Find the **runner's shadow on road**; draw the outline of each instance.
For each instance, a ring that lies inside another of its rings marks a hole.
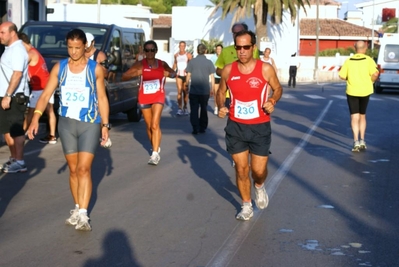
[[[100,258],[96,259],[88,259],[82,267],[108,267],[112,266],[131,267],[137,267],[142,266],[135,259],[133,250],[130,245],[127,235],[123,231],[119,230],[111,230],[105,237],[102,244],[103,250],[103,254]]]
[[[241,205],[234,196],[238,193],[236,186],[231,182],[230,178],[220,166],[216,162],[217,153],[211,151],[207,149],[200,147],[191,145],[187,140],[178,140],[179,146],[177,147],[178,155],[184,165],[185,164],[190,163],[192,169],[196,175],[198,177],[204,180],[221,196],[229,202],[233,204],[233,206],[239,209]]]
[[[28,181],[36,176],[41,173],[46,164],[44,159],[40,157],[36,157],[34,167],[30,164],[29,160],[26,160],[28,171],[24,173],[8,173],[10,174],[0,172],[0,219],[8,207],[8,206],[12,200],[23,188]]]

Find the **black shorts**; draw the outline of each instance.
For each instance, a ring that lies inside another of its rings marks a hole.
[[[0,107],[0,134],[7,134],[9,133],[12,138],[17,137],[25,135],[25,130],[24,132],[23,126],[25,114],[27,107],[25,104],[18,104],[15,98],[16,97],[12,97],[9,109],[5,110]],[[4,97],[0,97],[0,104],[3,98]]]
[[[368,105],[369,99],[370,96],[360,97],[347,95],[347,101],[349,108],[350,114],[354,114],[358,113],[362,114],[366,114],[366,110]]]
[[[184,84],[186,81],[186,76],[177,76],[177,78],[181,79]]]
[[[243,152],[248,150],[252,154],[260,156],[268,156],[270,148],[271,142],[271,127],[270,122],[263,123],[259,124],[244,124],[233,121],[228,118],[227,124],[224,130],[226,133],[225,137],[227,150],[229,154],[235,154]]]
[[[216,78],[215,76],[215,84],[220,84],[220,82],[221,78]]]

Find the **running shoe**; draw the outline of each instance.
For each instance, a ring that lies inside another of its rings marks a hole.
[[[89,222],[90,219],[89,218],[86,214],[78,214],[78,219],[77,223],[75,227],[76,230],[85,231],[92,231],[91,226]]]
[[[183,114],[184,116],[188,116],[189,114],[188,109],[186,108],[183,109]]]
[[[214,110],[214,115],[218,115],[218,107],[215,107]]]
[[[255,202],[256,206],[260,209],[265,209],[268,205],[269,200],[268,197],[267,193],[265,189],[264,184],[260,187],[262,188],[257,188],[255,185]]]
[[[158,165],[158,164],[160,160],[160,156],[157,152],[155,155],[155,152],[152,156],[151,154],[150,160],[149,158],[148,164],[153,165]]]
[[[67,219],[66,218],[65,224],[70,225],[77,225],[77,224],[79,217],[79,209],[75,207],[76,208],[70,211],[71,216]]]
[[[366,150],[367,148],[366,143],[362,138],[359,142],[359,150]]]
[[[182,109],[179,108],[176,114],[176,115],[181,116],[184,114]]]
[[[253,208],[251,203],[244,203],[240,212],[237,214],[236,219],[238,220],[242,220],[246,221],[253,217]]]
[[[56,144],[57,142],[57,138],[55,136],[49,135],[45,137],[40,139],[39,142],[46,144]]]
[[[10,165],[5,164],[7,165],[4,166],[3,164],[3,168],[2,171],[6,173],[11,173],[26,172],[27,170],[27,169],[26,165],[22,165],[17,162],[18,161],[14,161],[16,160],[12,161]]]
[[[12,158],[8,158],[10,159],[6,162],[0,165],[0,170],[2,170],[6,168],[8,168],[9,164],[10,166],[12,162],[16,160]]]
[[[352,150],[354,152],[359,152],[360,146],[360,142],[357,140],[355,141],[354,142]]]

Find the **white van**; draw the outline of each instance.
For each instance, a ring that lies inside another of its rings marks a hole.
[[[390,89],[399,90],[399,34],[384,34],[384,37],[380,39],[381,46],[380,47],[377,62],[378,68],[380,73],[379,77],[374,84],[374,89],[376,93],[381,93],[385,89]]]

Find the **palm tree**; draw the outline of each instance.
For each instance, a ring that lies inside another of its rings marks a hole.
[[[309,0],[223,0],[217,1],[211,1],[216,4],[215,12],[220,8],[222,8],[222,20],[226,17],[228,13],[234,13],[233,20],[235,22],[242,18],[253,15],[255,24],[255,33],[256,33],[258,42],[263,37],[267,37],[267,17],[270,16],[273,24],[281,24],[284,10],[288,10],[291,15],[291,20],[294,24],[297,14],[297,9],[303,8],[306,13],[305,4],[309,5],[310,7]]]

